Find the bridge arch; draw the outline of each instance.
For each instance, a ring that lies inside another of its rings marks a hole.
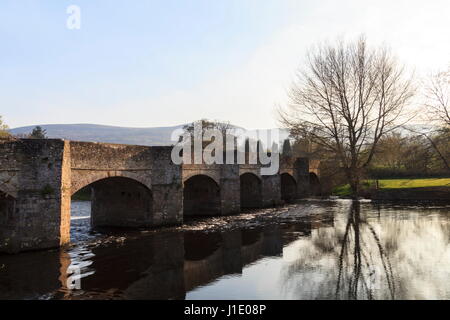
[[[291,202],[297,198],[297,183],[293,176],[291,174],[287,173],[282,173],[280,178],[281,186],[281,199],[287,202]]]
[[[240,175],[240,202],[241,208],[260,208],[262,205],[262,182],[260,178],[256,175],[252,173],[248,172]]]
[[[96,180],[82,188],[89,188],[91,193],[91,227],[139,227],[152,225],[153,215],[153,196],[150,188],[138,180],[121,175],[117,176],[108,177]]]
[[[183,200],[184,216],[212,216],[221,214],[221,201],[220,188],[217,182],[209,176],[202,174],[189,177],[184,183],[183,196]]]
[[[71,177],[71,195],[73,195],[80,190],[94,183],[108,178],[119,177],[128,178],[137,182],[145,186],[149,189],[151,189],[151,181],[147,175],[143,175],[139,172],[127,171],[102,171],[80,170],[76,169],[72,170]]]
[[[318,196],[321,195],[321,186],[320,181],[316,173],[310,171],[309,176],[310,194],[314,196]]]

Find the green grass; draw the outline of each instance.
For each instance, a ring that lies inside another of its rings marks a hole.
[[[442,187],[450,187],[450,178],[421,178],[419,179],[379,179],[379,188],[382,190],[390,190],[410,188]],[[346,184],[346,185],[339,186],[333,189],[333,195],[342,196],[347,196],[351,195],[350,185]],[[363,188],[375,187],[375,180],[368,180],[363,183]]]
[[[379,180],[379,185],[381,189],[393,189],[414,188],[435,187],[439,187],[443,186],[450,187],[450,178],[427,178],[423,179],[387,179]]]

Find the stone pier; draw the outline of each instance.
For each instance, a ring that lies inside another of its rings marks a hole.
[[[317,190],[319,171],[310,172],[308,159],[287,157],[281,157],[279,174],[267,176],[261,175],[261,166],[230,164],[218,165],[194,164],[176,165],[171,160],[172,147],[154,147],[70,141],[54,139],[20,139],[0,142],[0,252],[16,252],[57,247],[70,243],[70,216],[71,198],[78,190],[90,188],[92,205],[91,219],[93,227],[153,227],[182,224],[185,216],[210,216],[236,214],[242,209],[274,206],[309,195],[311,174],[315,175],[314,185]]]

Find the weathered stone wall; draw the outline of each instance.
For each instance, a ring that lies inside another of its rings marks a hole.
[[[284,174],[288,174],[295,180],[296,186],[296,193],[294,198],[302,198],[309,195],[309,160],[306,158],[299,158],[288,156],[284,156],[280,158],[280,175]]]
[[[61,170],[61,197],[60,220],[60,245],[66,244],[70,242],[70,223],[71,201],[71,187],[72,181],[71,160],[71,156],[70,141],[64,141],[64,147],[62,163]]]
[[[263,207],[269,207],[276,206],[281,204],[281,186],[280,175],[279,174],[275,175],[268,175],[262,176],[262,203]]]
[[[319,177],[320,177],[320,168],[321,160],[315,159],[310,159],[308,160],[309,166],[309,172],[313,172],[314,173]],[[304,157],[303,159],[305,159]]]
[[[153,165],[152,178],[153,211],[153,225],[157,226],[179,224],[183,223],[183,199],[182,176],[182,167],[179,165],[175,165],[171,160],[171,147],[151,147],[151,161]]]
[[[182,223],[182,200],[181,167],[172,163],[171,158],[171,147],[152,147],[80,142],[70,142],[70,148],[71,152],[72,194],[86,186],[92,184],[94,191],[92,210],[92,218],[95,225],[126,226],[158,226]],[[124,179],[122,183],[111,184],[106,181],[112,177],[119,177]],[[141,196],[140,200],[125,199],[122,193],[136,197]],[[140,185],[146,187],[149,191],[149,195],[146,194]],[[117,198],[113,201],[112,194],[116,194]],[[117,199],[123,199],[120,206]]]
[[[63,164],[65,142],[61,140],[26,140],[13,141],[0,144],[0,168],[2,168],[2,185],[10,185],[1,189],[15,196],[15,209],[13,215],[9,214],[1,220],[0,229],[0,251],[12,252],[53,247],[66,243],[67,237],[61,234],[61,226],[62,194]],[[4,181],[5,177],[9,177],[10,182]]]
[[[52,139],[38,140],[25,139],[0,143],[0,239],[0,251],[11,252],[56,247],[70,242],[70,209],[71,195],[81,188],[110,177],[123,177],[143,185],[151,191],[151,196],[141,200],[139,210],[129,202],[126,207],[122,206],[123,212],[128,211],[130,215],[121,219],[118,213],[105,216],[113,208],[112,198],[107,199],[108,188],[102,190],[101,185],[97,185],[98,197],[93,200],[94,215],[103,212],[102,225],[110,216],[112,224],[120,226],[158,226],[182,223],[182,210],[181,166],[172,164],[170,156],[171,147],[147,147],[65,141]],[[127,186],[117,186],[115,192],[125,192]]]
[[[226,164],[222,165],[174,165],[171,160],[172,147],[151,147],[68,141],[51,139],[41,140],[25,139],[0,143],[0,251],[16,252],[26,250],[55,247],[66,244],[70,241],[70,208],[71,196],[77,191],[89,185],[93,188],[92,220],[94,225],[137,226],[157,226],[179,224],[183,222],[183,184],[192,177],[204,175],[212,179],[218,187],[219,198],[217,214],[227,215],[240,212],[241,206],[241,190],[241,176],[246,173],[254,174],[261,182],[261,206],[271,206],[280,204],[282,187],[281,174],[288,174],[295,182],[294,198],[305,196],[309,191],[309,160],[282,156],[279,174],[270,176],[261,176],[261,164],[249,165]]]
[[[14,235],[15,230],[16,226],[15,227],[16,219],[15,221],[16,203],[16,199],[9,195],[0,191],[0,245],[7,247],[8,245],[8,239],[11,239]]]
[[[153,170],[152,148],[148,147],[99,143],[81,142],[70,141],[71,158],[72,184],[72,194],[84,187],[96,181],[110,177],[123,176],[138,181],[150,189],[152,186],[152,168]]]
[[[221,168],[221,206],[223,215],[235,214],[240,212],[240,188],[239,169],[239,165],[233,165],[222,165]]]
[[[310,188],[309,165],[309,159],[307,158],[299,158],[295,160],[294,165],[296,170],[297,182],[297,193],[299,198],[301,198],[310,195]]]
[[[241,200],[243,196],[248,196],[245,190],[241,191],[241,177],[246,174],[252,174],[260,180],[260,186],[261,190],[260,195],[260,200],[253,199],[251,204],[244,204],[244,207],[269,207],[281,204],[281,198],[280,175],[275,175],[265,176],[261,175],[261,171],[262,165],[258,164],[253,164],[233,165],[229,164],[217,165],[183,164],[183,178],[185,188],[186,182],[190,182],[195,176],[206,176],[214,180],[219,187],[221,205],[220,206],[221,214],[226,215],[240,212],[241,206]],[[192,215],[196,214],[189,209],[185,214]],[[187,202],[196,201],[190,197]],[[298,171],[292,169],[293,175]],[[210,211],[214,211],[213,205]],[[250,193],[255,193],[255,189]],[[206,198],[204,197],[199,196],[198,198]]]

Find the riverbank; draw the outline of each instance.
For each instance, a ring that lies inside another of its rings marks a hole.
[[[362,192],[363,197],[374,200],[405,201],[420,201],[424,200],[426,201],[435,200],[440,201],[445,200],[450,201],[450,178],[430,178],[426,179],[390,179],[368,180],[363,183]],[[337,187],[333,191],[333,195],[343,198],[350,197],[351,193],[350,187],[347,185]]]
[[[416,201],[414,200],[428,201],[435,200],[442,201],[450,201],[450,187],[425,187],[423,188],[408,188],[385,190],[378,190],[371,194],[371,199],[374,200],[408,200]]]

